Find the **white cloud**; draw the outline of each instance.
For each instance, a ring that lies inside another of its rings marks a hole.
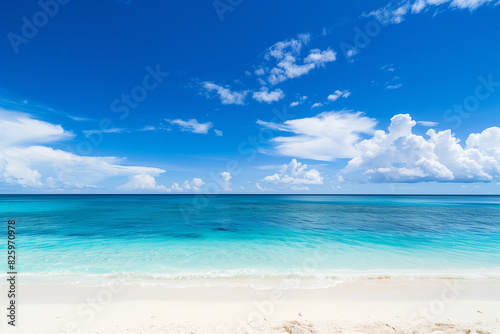
[[[3,148],[13,145],[22,145],[36,143],[46,143],[69,139],[74,137],[73,133],[66,131],[59,125],[55,125],[35,119],[30,114],[21,113],[0,108],[0,147]]]
[[[172,186],[167,190],[170,192],[183,192],[183,188],[180,187],[178,183],[174,182]]]
[[[136,131],[153,131],[157,129],[153,126],[144,126],[144,127]]]
[[[398,89],[402,87],[402,84],[396,84],[392,85],[386,85],[386,89],[389,90],[394,90]]]
[[[265,72],[263,68],[257,68],[259,69],[255,70],[255,74],[259,76],[261,76],[265,74]]]
[[[343,171],[345,174],[360,171],[368,182],[420,182],[424,181],[461,182],[484,182],[499,178],[500,172],[500,128],[496,127],[489,128],[480,133],[469,135],[465,146],[460,145],[458,140],[450,130],[436,132],[432,129],[428,130],[426,134],[429,138],[413,134],[412,129],[416,123],[408,114],[400,114],[393,117],[387,133],[381,130],[376,131],[373,137],[362,141],[356,145],[359,154],[351,160]]]
[[[289,133],[289,135],[276,137],[271,140],[277,154],[293,157],[329,161],[339,158],[350,158],[355,157],[358,153],[355,146],[361,138],[361,134],[372,134],[376,123],[375,120],[364,116],[359,112],[355,113],[343,112],[325,112],[312,117],[292,120],[288,120],[281,124],[258,121],[257,123],[272,129]]]
[[[308,73],[315,67],[314,64],[310,64],[300,65],[295,64],[296,58],[291,56],[290,56],[285,59],[277,64],[277,67],[271,69],[270,74],[268,81],[273,85],[277,84],[284,81],[288,79],[295,78],[299,77]]]
[[[148,174],[143,173],[143,174],[134,175],[130,176],[127,183],[117,188],[119,190],[131,191],[134,190],[151,190],[162,191],[164,192],[168,190],[162,185],[157,185],[154,177]]]
[[[319,103],[314,103],[311,107],[311,109],[319,107],[322,107],[323,105],[324,104],[317,102]]]
[[[214,131],[216,135],[216,136],[221,137],[219,136],[223,136],[223,132],[220,130],[215,129]]]
[[[111,129],[93,130],[84,130],[83,133],[84,133],[86,137],[88,137],[93,134],[100,133],[121,133],[125,131],[125,129],[119,128],[109,128]]]
[[[209,129],[212,127],[212,122],[200,123],[195,119],[190,119],[186,121],[179,119],[172,120],[166,119],[164,120],[168,122],[171,124],[177,125],[180,127],[182,131],[186,131],[199,134],[207,134]]]
[[[69,115],[67,115],[67,117],[75,121],[81,122],[85,121],[89,121],[92,119],[80,117]]]
[[[303,46],[307,44],[310,40],[310,34],[299,34],[296,39],[294,38],[287,40],[278,42],[269,48],[266,53],[264,57],[269,60],[272,57],[278,60],[285,58],[289,54],[299,55]]]
[[[232,191],[232,189],[230,187],[230,181],[232,178],[232,177],[229,172],[225,171],[221,173],[222,187],[224,191]]]
[[[280,100],[284,98],[285,95],[281,89],[277,89],[273,91],[269,92],[268,88],[266,87],[262,87],[260,91],[256,92],[253,93],[253,98],[259,102],[265,102],[269,104]]]
[[[171,193],[174,192],[202,192],[201,187],[206,183],[200,178],[193,178],[190,182],[189,180],[185,180],[181,187],[180,183],[175,182],[168,188],[163,185],[157,185],[154,177],[150,175],[146,174],[136,175],[130,176],[127,183],[117,188],[119,190],[131,191],[132,190],[143,190],[165,192]]]
[[[438,125],[438,122],[430,121],[417,121],[417,124],[427,127],[434,127]]]
[[[119,164],[121,160],[114,157],[96,157],[82,156],[60,150],[55,150],[49,147],[43,146],[16,147],[7,147],[0,152],[0,171],[1,175],[0,180],[13,184],[19,184],[26,187],[43,187],[42,176],[52,177],[51,182],[57,180],[59,186],[66,187],[76,179],[81,184],[92,184],[114,176],[126,176],[140,174],[146,174],[157,176],[166,171],[156,168],[132,166],[126,166]]]
[[[299,162],[295,159],[291,159],[293,160],[288,164],[284,164],[281,169],[280,172],[266,177],[261,180],[264,182],[276,184],[302,185],[306,184],[311,185],[319,185],[323,184],[323,175],[315,169],[310,169],[309,171],[307,165]]]
[[[312,63],[316,65],[316,67],[323,66],[324,66],[324,64],[328,62],[332,62],[336,60],[336,53],[333,51],[329,49],[322,51],[319,49],[312,49],[314,50],[310,50],[310,52],[308,56],[304,59],[304,63]]]
[[[385,24],[389,23],[396,24],[400,23],[404,20],[405,16],[411,13],[413,14],[417,14],[430,7],[448,4],[448,8],[468,9],[469,11],[473,11],[483,5],[493,2],[495,0],[415,0],[411,1],[405,0],[397,3],[390,3],[383,7],[366,14],[366,16],[374,17],[379,21]]]
[[[336,90],[335,92],[327,97],[328,100],[333,102],[337,100],[338,98],[343,97],[341,98],[346,98],[350,96],[350,91],[346,90]]]
[[[352,58],[359,53],[359,50],[357,48],[353,48],[348,50],[347,49],[346,56],[349,62],[353,62],[353,60]]]
[[[294,107],[297,106],[307,99],[307,96],[304,96],[300,97],[299,101],[295,101],[290,104],[290,107]]]
[[[202,191],[201,187],[206,183],[200,178],[194,178],[190,181],[186,179],[181,187],[178,183],[174,183],[171,187],[171,190],[176,192],[191,191],[201,192]]]
[[[309,73],[312,69],[324,66],[327,62],[332,62],[336,60],[336,53],[330,49],[324,50],[314,49],[310,50],[308,55],[300,63],[301,59],[300,53],[303,47],[307,45],[310,40],[310,34],[301,34],[294,38],[279,42],[269,48],[264,56],[266,60],[276,62],[275,66],[271,66],[269,71],[268,82],[274,85],[289,79],[296,78]],[[265,72],[261,67],[258,74],[256,71],[256,75],[263,75]]]
[[[4,182],[13,186],[20,186],[24,188],[52,189],[57,188],[94,188],[96,183],[108,178],[116,176],[128,176],[145,174],[153,176],[157,176],[165,171],[158,168],[122,165],[122,160],[114,157],[106,157],[84,156],[45,146],[52,142],[59,142],[73,138],[73,134],[64,130],[61,126],[34,119],[30,114],[0,109],[0,182]]]
[[[200,178],[193,178],[191,182],[190,181],[190,185],[192,189],[197,191],[201,191],[201,187],[206,183]]]
[[[230,104],[243,105],[245,98],[249,91],[240,91],[242,92],[231,91],[229,88],[220,86],[210,82],[203,82],[203,86],[208,92],[215,91],[218,95],[221,100],[222,104]]]

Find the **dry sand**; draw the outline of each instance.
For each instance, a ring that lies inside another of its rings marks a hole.
[[[8,327],[5,315],[0,325],[1,333],[27,333],[31,334],[54,333],[253,333],[477,333],[500,333],[500,280],[404,280],[383,279],[343,283],[328,289],[258,290],[250,288],[211,287],[191,288],[169,288],[157,286],[127,286],[116,284],[104,287],[84,287],[65,285],[18,285],[17,328]],[[5,285],[1,285],[1,291],[5,291]]]

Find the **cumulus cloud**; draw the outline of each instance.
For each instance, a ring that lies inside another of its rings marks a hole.
[[[150,175],[146,174],[136,175],[130,176],[127,183],[121,186],[117,187],[118,190],[123,190],[127,191],[136,190],[143,190],[165,192],[169,193],[176,192],[202,192],[201,187],[206,183],[200,178],[193,178],[190,182],[189,180],[185,180],[181,187],[180,183],[174,182],[170,187],[166,187],[163,185],[158,185],[154,177]]]
[[[202,191],[201,187],[206,183],[200,178],[193,178],[191,182],[189,182],[186,180],[184,184],[184,187],[189,190]]]
[[[231,91],[229,88],[220,86],[216,84],[209,82],[204,82],[203,85],[204,89],[208,92],[215,91],[218,96],[223,104],[230,104],[243,105],[245,98],[249,91],[240,91],[242,92]]]
[[[232,178],[232,177],[229,172],[225,171],[221,173],[222,187],[224,191],[232,191],[232,189],[230,187],[230,181]]]
[[[351,93],[347,90],[337,90],[332,94],[330,94],[327,98],[328,100],[333,102],[340,98],[340,97],[345,98],[349,97]]]
[[[336,53],[330,49],[325,50],[315,49],[310,50],[308,54],[305,58],[301,58],[301,49],[306,46],[310,40],[310,34],[300,34],[295,38],[278,42],[269,48],[264,56],[266,60],[276,63],[269,68],[260,67],[257,74],[261,76],[268,72],[268,82],[274,85],[289,79],[296,78],[307,74],[313,69],[324,66],[327,62],[332,62],[336,60]]]
[[[201,187],[206,183],[200,178],[194,178],[190,181],[186,179],[181,187],[178,183],[173,183],[173,185],[167,190],[170,192],[178,192],[191,191],[202,192],[202,191]]]
[[[373,17],[385,24],[391,23],[396,24],[401,23],[407,14],[416,14],[421,12],[428,8],[446,5],[448,5],[448,8],[468,9],[469,11],[473,11],[479,7],[486,4],[492,3],[495,0],[411,0],[413,1],[405,0],[394,3],[390,3],[383,7],[364,15]]]
[[[215,129],[214,131],[216,135],[216,136],[220,137],[223,136],[223,131]]]
[[[186,121],[179,119],[172,120],[166,119],[164,120],[170,123],[170,124],[177,125],[181,128],[182,131],[186,131],[199,134],[207,134],[209,129],[212,127],[212,122],[200,123],[195,119],[190,119]]]
[[[304,60],[304,63],[308,64],[309,63],[315,64],[317,68],[318,67],[325,65],[324,64],[328,62],[332,62],[336,60],[336,53],[333,51],[329,49],[322,51],[319,49],[312,49],[309,54]]]
[[[308,166],[299,162],[293,158],[289,164],[284,164],[279,172],[261,179],[264,182],[276,184],[301,185],[319,185],[323,184],[323,177],[320,172],[315,169],[309,169],[308,171]],[[297,190],[298,188],[294,189]]]
[[[311,107],[311,109],[318,108],[318,107],[322,107],[323,105],[324,104],[317,102],[319,103],[314,103]]]
[[[0,182],[4,182],[13,186],[20,186],[24,188],[52,189],[57,188],[96,188],[95,184],[107,178],[118,176],[128,176],[146,174],[154,177],[166,171],[158,168],[135,166],[127,166],[122,164],[123,159],[112,157],[105,157],[85,156],[46,146],[50,143],[64,141],[73,137],[72,133],[64,130],[61,126],[38,120],[29,114],[0,109]]]
[[[143,174],[129,176],[128,182],[125,184],[116,188],[119,190],[123,190],[127,191],[134,190],[148,190],[167,191],[164,185],[157,185],[154,177],[148,174],[143,173]]]
[[[286,156],[327,161],[331,161],[340,158],[353,158],[359,153],[355,146],[360,140],[362,134],[373,134],[375,130],[376,121],[363,115],[361,112],[354,113],[346,112],[325,112],[312,117],[292,120],[288,120],[283,123],[273,123],[258,121],[258,124],[277,131],[287,132],[288,136],[279,136],[270,140],[273,146],[273,152]]]
[[[450,130],[438,131],[431,129],[426,132],[427,138],[414,134],[412,130],[416,123],[407,113],[393,116],[387,133],[381,130],[376,131],[373,137],[362,141],[356,145],[359,154],[351,160],[342,172],[346,174],[358,171],[370,182],[419,182],[426,181],[455,182],[484,182],[499,178],[500,172],[500,128],[496,127],[489,128],[480,133],[470,134],[463,147],[460,142]]]
[[[269,104],[280,100],[284,98],[285,95],[281,89],[277,89],[273,91],[269,92],[269,89],[266,87],[262,87],[260,91],[256,92],[253,93],[253,98],[259,102],[265,102]]]

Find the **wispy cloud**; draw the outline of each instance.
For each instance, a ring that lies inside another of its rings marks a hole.
[[[475,10],[479,7],[493,2],[496,0],[411,0],[413,1],[406,0],[393,3],[395,2],[390,3],[383,7],[365,14],[365,16],[375,17],[380,22],[386,24],[390,23],[395,24],[401,23],[405,18],[406,15],[411,14],[417,14],[429,8],[448,5],[448,8],[468,9],[470,12]]]
[[[144,126],[144,127],[136,131],[152,131],[156,130],[156,127],[154,126]]]
[[[310,50],[306,57],[302,58],[301,53],[302,49],[310,42],[310,34],[299,34],[297,37],[278,42],[269,48],[266,52],[264,58],[270,63],[269,66],[262,66],[257,69],[255,73],[259,76],[263,76],[267,74],[267,80],[270,84],[275,85],[286,80],[300,77],[307,74],[312,70],[324,66],[327,62],[332,62],[336,60],[336,53],[329,48],[325,50],[315,49]]]
[[[244,100],[249,91],[239,91],[241,92],[232,91],[227,87],[223,87],[213,83],[207,81],[203,83],[203,88],[208,92],[215,91],[217,95],[218,95],[220,99],[222,104],[229,104],[244,105]]]
[[[212,122],[200,123],[195,119],[190,119],[186,121],[179,119],[172,120],[166,119],[164,120],[170,123],[170,124],[177,125],[181,128],[182,131],[186,131],[199,134],[207,134],[209,130],[212,126]]]
[[[307,96],[303,96],[297,101],[293,101],[295,102],[290,103],[290,107],[293,107],[298,106],[298,105],[303,103],[308,97]]]
[[[78,117],[70,115],[67,115],[67,117],[75,121],[81,122],[82,121],[91,121],[91,119],[82,117]]]
[[[430,121],[417,121],[417,124],[427,127],[434,127],[438,125],[438,122]]]
[[[90,130],[84,130],[83,133],[84,133],[86,137],[88,137],[93,134],[100,133],[121,133],[126,131],[125,129],[121,128],[111,128],[109,129]]]
[[[331,94],[326,98],[330,101],[333,102],[337,100],[342,97],[342,98],[346,98],[350,96],[351,92],[347,90],[337,90],[332,94]]]
[[[325,112],[313,117],[290,120],[280,123],[257,122],[259,124],[275,130],[287,132],[288,136],[280,136],[276,137],[271,140],[275,152],[281,155],[302,158],[329,161],[339,158],[351,158],[357,155],[355,146],[361,138],[361,134],[373,134],[376,121],[363,115],[361,112],[354,113],[348,112]]]
[[[385,88],[388,90],[396,90],[402,87],[402,84],[387,84]]]

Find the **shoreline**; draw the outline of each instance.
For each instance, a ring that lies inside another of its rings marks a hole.
[[[429,279],[421,280],[383,279],[345,282],[334,287],[319,289],[258,290],[241,287],[224,287],[174,288],[117,284],[99,287],[87,287],[59,284],[19,284],[18,315],[18,326],[14,332],[3,323],[0,327],[6,333],[228,333],[426,333],[434,331],[445,333],[481,333],[500,333],[500,279],[481,280]]]
[[[257,290],[309,290],[333,288],[340,285],[366,281],[431,281],[442,282],[447,280],[492,282],[500,280],[500,268],[496,269],[480,269],[444,270],[440,272],[434,270],[409,272],[405,270],[358,271],[354,270],[328,274],[318,272],[302,273],[263,273],[242,274],[232,270],[226,272],[222,271],[190,272],[176,274],[164,273],[121,272],[96,274],[84,273],[30,273],[20,272],[21,283],[28,285],[50,285],[63,286],[67,285],[85,288],[104,287],[114,284],[126,286],[143,286],[178,289],[191,288],[249,288]],[[0,273],[0,280],[4,280],[8,275]]]

